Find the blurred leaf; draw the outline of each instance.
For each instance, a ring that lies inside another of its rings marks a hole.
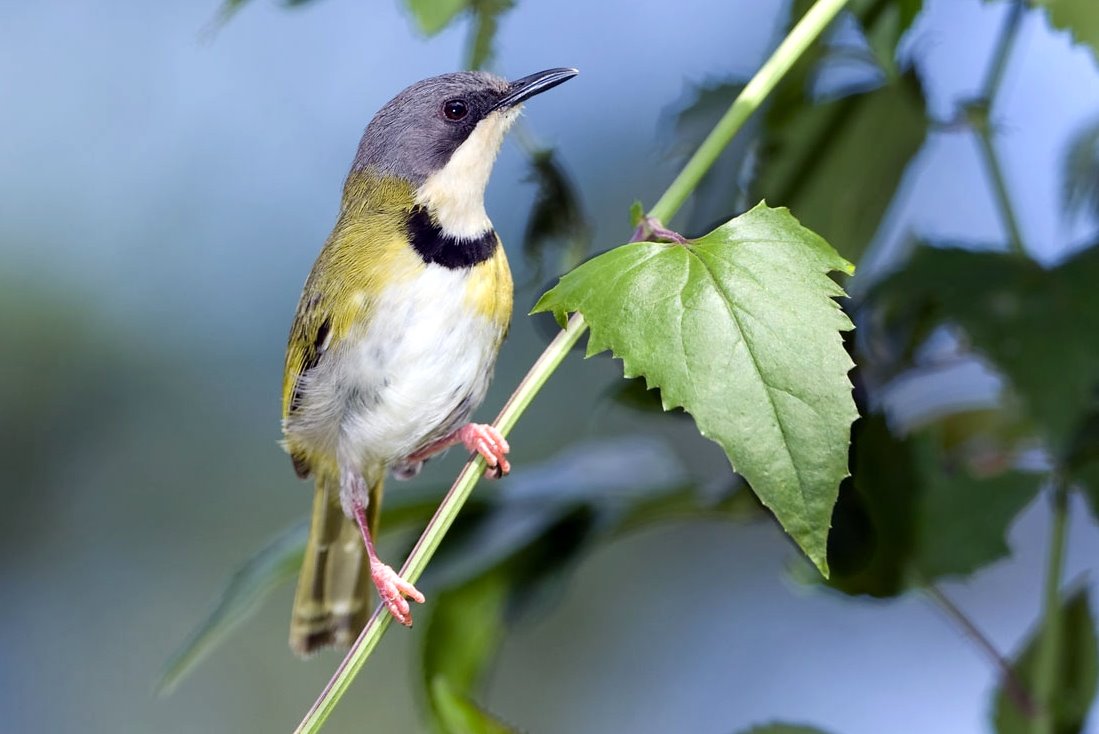
[[[846,593],[888,597],[902,593],[910,587],[933,582],[947,576],[965,576],[1009,554],[1004,536],[1014,519],[1038,492],[1042,477],[1010,470],[990,477],[975,477],[961,468],[949,466],[941,447],[942,436],[929,434],[903,439],[893,436],[883,416],[873,414],[857,422],[853,434],[854,475],[842,485],[829,542],[829,560],[834,572],[828,584]]]
[[[1099,521],[1099,397],[1093,403],[1081,429],[1077,434],[1065,465],[1070,481],[1077,484],[1087,499],[1094,517]]]
[[[963,576],[1010,554],[1005,538],[1007,529],[1015,518],[1037,493],[1043,478],[1039,475],[1010,471],[990,477],[978,478],[963,471],[946,472],[936,450],[926,441],[918,448],[925,471],[924,486],[916,523],[914,568],[922,580],[931,581],[947,576]]]
[[[1067,215],[1076,216],[1083,212],[1088,212],[1094,217],[1099,218],[1099,119],[1096,122],[1078,131],[1070,140],[1063,164],[1063,206]]]
[[[910,71],[872,91],[812,106],[806,97],[775,104],[769,109],[762,149],[761,173],[753,186],[753,195],[791,208],[805,225],[832,243],[845,258],[857,263],[876,233],[909,164],[921,148],[928,132],[923,90],[914,72]]]
[[[235,627],[255,613],[259,606],[274,590],[296,578],[300,569],[308,532],[308,519],[305,518],[284,530],[248,560],[233,574],[213,610],[196,628],[170,659],[157,685],[157,693],[166,694],[210,652],[217,647]],[[391,532],[409,524],[423,524],[434,512],[441,496],[439,488],[407,488],[387,499],[380,522],[382,532]],[[480,502],[471,500],[466,509],[476,513]]]
[[[1080,734],[1092,704],[1099,678],[1095,624],[1089,605],[1086,588],[1080,588],[1067,599],[1057,611],[1061,616],[1061,647],[1058,657],[1062,666],[1057,670],[1057,682],[1051,687],[1056,698],[1052,703],[1054,718],[1054,733],[1059,734]],[[1002,682],[994,698],[994,720],[997,734],[1028,734],[1033,731],[1033,722],[1006,694]],[[1036,667],[1042,635],[1042,625],[1033,631],[1013,666],[1023,684],[1030,690],[1034,690],[1036,679]]]
[[[263,599],[275,589],[296,577],[301,565],[308,532],[308,522],[303,520],[285,530],[249,560],[233,576],[214,609],[198,627],[169,661],[156,687],[157,694],[166,695],[204,657],[218,645],[234,627],[253,614]]]
[[[623,362],[625,377],[645,376],[649,384],[660,387],[666,408],[681,406],[694,416],[701,433],[721,444],[733,465],[823,573],[827,574],[825,551],[829,523],[840,480],[846,475],[850,423],[857,417],[847,373],[852,365],[838,333],[853,327],[834,299],[844,292],[826,276],[831,271],[853,269],[824,240],[803,227],[785,209],[771,209],[762,204],[706,236],[685,245],[644,242],[619,246],[570,272],[536,304],[535,311],[552,311],[561,324],[573,310],[582,313],[590,326],[588,355],[608,349]]]
[[[453,21],[460,13],[468,9],[472,5],[472,0],[405,0],[406,5],[413,16],[420,31],[429,36],[437,34]]]
[[[1099,340],[1091,337],[1099,332],[1099,248],[1086,249],[1050,271],[1031,261],[1003,253],[924,247],[918,249],[905,267],[876,286],[869,299],[883,309],[886,328],[893,322],[923,312],[939,323],[955,323],[967,333],[974,347],[988,357],[1010,380],[1027,414],[1037,423],[1056,462],[1063,461],[1085,416],[1099,381]]]
[[[743,732],[743,734],[827,734],[824,730],[813,727],[782,723],[773,723],[771,724],[758,726]]]
[[[422,667],[425,688],[429,693],[429,707],[437,729],[443,733],[492,731],[493,722],[464,696],[477,688],[489,662],[496,652],[504,630],[503,610],[508,590],[508,578],[498,569],[460,586],[440,592],[435,598],[423,642]]]
[[[591,226],[584,214],[575,186],[557,160],[555,152],[550,148],[533,152],[530,159],[531,167],[528,179],[536,183],[537,189],[534,203],[524,235],[524,253],[537,264],[538,273],[533,278],[541,280],[541,272],[546,256],[556,250],[560,252],[561,260],[553,265],[555,272],[566,272],[576,266],[587,256],[591,242]]]
[[[471,499],[420,586],[424,588],[460,583],[475,577],[534,545],[550,531],[555,535],[557,564],[566,562],[587,539],[587,529],[575,530],[575,507],[584,502],[596,503],[611,518],[625,514],[634,503],[665,495],[685,483],[683,469],[666,446],[651,439],[627,438],[593,442],[568,450],[541,464],[522,467],[508,481],[508,492],[495,497],[502,507],[491,509],[482,498]],[[212,612],[201,622],[167,664],[156,690],[167,693],[241,622],[251,616],[272,591],[296,578],[305,546],[308,524],[304,518],[278,535],[234,573]],[[443,493],[440,488],[411,486],[390,494],[384,503],[380,525],[383,534],[411,525],[422,526],[435,510]]]
[[[490,63],[494,56],[494,41],[498,26],[500,16],[514,7],[515,0],[469,0],[474,22],[469,48],[467,68],[472,69],[481,69]]]
[[[1055,28],[1069,32],[1074,42],[1088,46],[1095,61],[1099,61],[1099,4],[1092,0],[1032,0],[1033,3],[1046,9],[1050,24]]]
[[[842,482],[832,521],[833,526],[829,537],[828,556],[832,573],[828,584],[848,594],[866,594],[877,597],[888,597],[902,593],[907,587],[907,570],[915,551],[915,520],[921,485],[920,471],[910,443],[893,436],[882,414],[870,414],[856,422],[852,431],[852,459],[853,475]]]
[[[435,717],[434,724],[438,730],[444,734],[514,734],[517,730],[509,727],[493,717],[467,698],[456,693],[444,678],[438,678],[432,682],[430,697]]]

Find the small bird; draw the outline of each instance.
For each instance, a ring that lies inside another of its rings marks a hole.
[[[348,645],[357,637],[369,614],[368,590],[371,581],[391,614],[403,624],[412,625],[408,598],[423,603],[423,595],[376,555],[374,541],[386,473],[405,479],[415,476],[428,458],[458,443],[481,455],[496,476],[509,472],[507,441],[491,426],[467,422],[484,398],[512,313],[513,285],[504,250],[484,208],[483,194],[501,143],[526,100],[577,75],[575,68],[554,68],[510,82],[485,72],[450,73],[416,82],[383,106],[366,128],[344,187],[340,215],[304,286],[289,337],[282,394],[283,442],[299,478],[315,477],[312,522],[291,618],[290,645],[301,656],[328,645]]]

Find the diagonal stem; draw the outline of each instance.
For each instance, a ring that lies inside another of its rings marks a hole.
[[[846,4],[849,0],[817,0],[751,80],[649,214],[658,218],[671,219],[739,129],[794,64]],[[390,624],[391,616],[379,605],[329,682],[297,728],[294,734],[314,734],[318,732]],[[412,584],[417,581],[485,469],[483,459],[476,457],[466,464],[404,564],[400,574]],[[578,312],[570,318],[566,327],[550,344],[531,368],[502,410],[494,424],[505,437],[588,326]]]
[[[1037,715],[1031,719],[1031,733],[1036,734],[1055,734],[1054,703],[1059,693],[1057,689],[1059,678],[1062,641],[1062,620],[1060,591],[1064,567],[1064,560],[1067,537],[1068,493],[1065,481],[1060,474],[1054,474],[1052,490],[1052,511],[1051,532],[1043,597],[1043,622],[1035,667],[1034,692],[1038,707]]]

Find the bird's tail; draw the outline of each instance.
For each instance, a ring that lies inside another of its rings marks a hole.
[[[340,484],[336,476],[317,474],[310,530],[294,601],[290,631],[290,648],[301,657],[328,646],[349,646],[358,636],[370,615],[373,586],[362,535],[356,523],[345,515],[340,504]],[[371,533],[376,531],[382,485],[380,480],[375,487],[371,487],[368,514]]]

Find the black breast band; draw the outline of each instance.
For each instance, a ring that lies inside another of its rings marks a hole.
[[[470,268],[491,258],[498,244],[498,239],[495,230],[491,229],[471,239],[461,239],[445,234],[438,224],[434,222],[424,207],[416,207],[410,213],[406,225],[409,242],[426,264],[437,264],[450,269]]]

